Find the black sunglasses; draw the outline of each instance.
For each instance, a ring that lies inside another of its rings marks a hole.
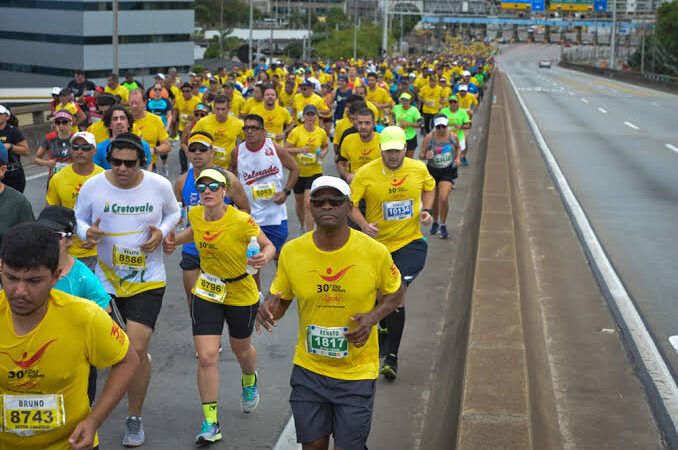
[[[435,127],[436,129],[440,129],[447,128],[447,125],[436,125]]]
[[[326,197],[310,197],[310,204],[314,207],[318,208],[324,206],[326,202],[329,202],[330,206],[335,207],[341,206],[347,200],[345,196],[330,196]]]
[[[64,124],[70,124],[70,121],[64,120],[57,120],[56,119],[55,124],[59,125]]]
[[[93,150],[94,147],[92,145],[88,144],[72,144],[71,147],[72,150],[76,150],[89,151]]]
[[[197,152],[204,153],[208,151],[209,149],[210,148],[200,144],[196,144],[198,145],[192,145],[188,147],[188,151],[189,153],[193,153]]]
[[[199,193],[204,193],[209,187],[209,191],[216,192],[222,187],[222,183],[217,182],[213,182],[208,184],[202,183],[196,184],[196,188]]]
[[[118,167],[119,167],[124,164],[127,168],[132,168],[136,167],[139,160],[138,159],[130,160],[126,160],[115,158],[110,158],[109,162],[110,162],[111,166]]]

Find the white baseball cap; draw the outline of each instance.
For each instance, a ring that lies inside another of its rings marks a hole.
[[[471,75],[470,71],[466,70],[462,72],[462,76],[469,76]]]
[[[434,126],[442,125],[447,126],[448,124],[448,118],[444,116],[439,116],[434,118],[434,123],[433,121]]]
[[[335,189],[341,193],[342,195],[349,196],[351,192],[349,185],[345,181],[340,178],[331,176],[320,176],[314,180],[312,184],[310,193],[311,195],[316,191],[323,188],[331,188]]]
[[[70,139],[70,142],[73,143],[75,139],[80,138],[84,139],[86,142],[94,147],[96,147],[96,140],[93,134],[89,132],[85,131],[75,133]]]
[[[53,87],[51,91],[51,95],[59,95],[62,89],[59,87]]]
[[[5,114],[10,115],[10,111],[3,105],[0,105],[0,114]]]

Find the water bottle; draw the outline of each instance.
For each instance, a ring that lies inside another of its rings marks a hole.
[[[257,238],[253,236],[247,246],[247,250],[246,254],[247,260],[256,255],[260,253],[260,247],[258,243]],[[246,268],[246,272],[251,275],[255,275],[259,270],[247,264]]]
[[[321,161],[321,149],[319,148],[317,148],[315,152],[316,157],[316,161],[319,162]]]

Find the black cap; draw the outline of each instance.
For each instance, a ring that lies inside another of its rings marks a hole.
[[[188,82],[184,82],[181,86],[181,88],[182,90],[186,88],[191,89],[192,89],[192,85]]]
[[[61,90],[59,94],[60,95],[71,95],[72,92],[70,88],[66,87],[62,89]]]
[[[48,227],[56,231],[74,232],[76,225],[76,221],[74,212],[72,209],[57,205],[51,205],[42,210],[37,220],[37,223]]]
[[[96,104],[101,105],[113,105],[117,103],[116,97],[112,95],[107,93],[102,93],[96,96]]]

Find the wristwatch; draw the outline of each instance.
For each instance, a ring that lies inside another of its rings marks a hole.
[[[432,209],[425,208],[421,210],[423,211],[421,212],[426,212],[430,214],[431,216],[433,212]]]
[[[288,196],[291,194],[291,190],[289,189],[284,189],[283,191],[287,197]]]

